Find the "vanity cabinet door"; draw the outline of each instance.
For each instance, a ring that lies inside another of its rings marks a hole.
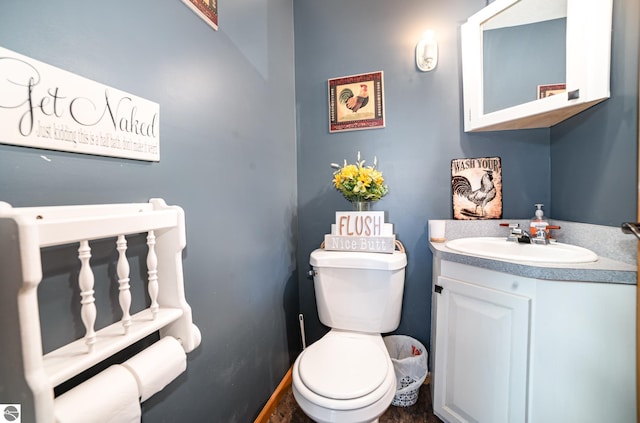
[[[526,297],[440,276],[437,280],[436,297],[437,301],[434,379],[434,413],[447,422],[472,422],[511,423],[525,422],[527,409],[527,372],[531,299]]]

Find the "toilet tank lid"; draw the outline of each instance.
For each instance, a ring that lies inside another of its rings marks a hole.
[[[406,267],[407,261],[405,252],[395,251],[392,253],[375,253],[347,251],[329,251],[322,249],[316,249],[311,253],[310,260],[310,264],[315,267],[349,268],[360,269],[387,270],[396,270]]]

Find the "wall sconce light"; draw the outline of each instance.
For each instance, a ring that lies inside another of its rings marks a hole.
[[[433,30],[429,30],[424,33],[422,38],[418,43],[416,47],[416,64],[419,69],[424,72],[434,70],[438,61],[438,46],[435,40]]]

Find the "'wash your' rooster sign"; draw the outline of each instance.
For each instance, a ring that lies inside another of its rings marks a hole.
[[[501,162],[499,157],[491,157],[489,158],[476,158],[454,159],[451,164],[452,178],[452,195],[454,219],[470,220],[475,219],[502,219],[502,179]]]

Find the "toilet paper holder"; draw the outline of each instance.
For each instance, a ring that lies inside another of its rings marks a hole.
[[[174,337],[186,354],[201,345],[201,333],[192,320],[191,309],[185,298],[182,263],[182,252],[186,245],[184,210],[177,206],[168,206],[163,199],[152,199],[146,203],[15,208],[0,201],[0,296],[6,305],[0,308],[0,317],[5,324],[2,349],[5,359],[0,361],[0,374],[8,389],[0,389],[12,397],[2,399],[2,403],[19,403],[22,420],[40,423],[54,423],[54,388],[151,334],[158,332],[161,338]],[[79,310],[85,333],[83,337],[43,355],[37,288],[42,279],[41,249],[46,247],[76,245],[80,269],[77,278],[81,298]],[[98,313],[94,295],[94,275],[90,262],[92,241],[115,238],[114,248],[117,252],[116,272],[122,320],[98,330],[94,327]],[[146,234],[147,252],[148,296],[149,308],[130,315],[131,296],[127,250],[127,237]],[[18,322],[14,327],[5,322]]]

